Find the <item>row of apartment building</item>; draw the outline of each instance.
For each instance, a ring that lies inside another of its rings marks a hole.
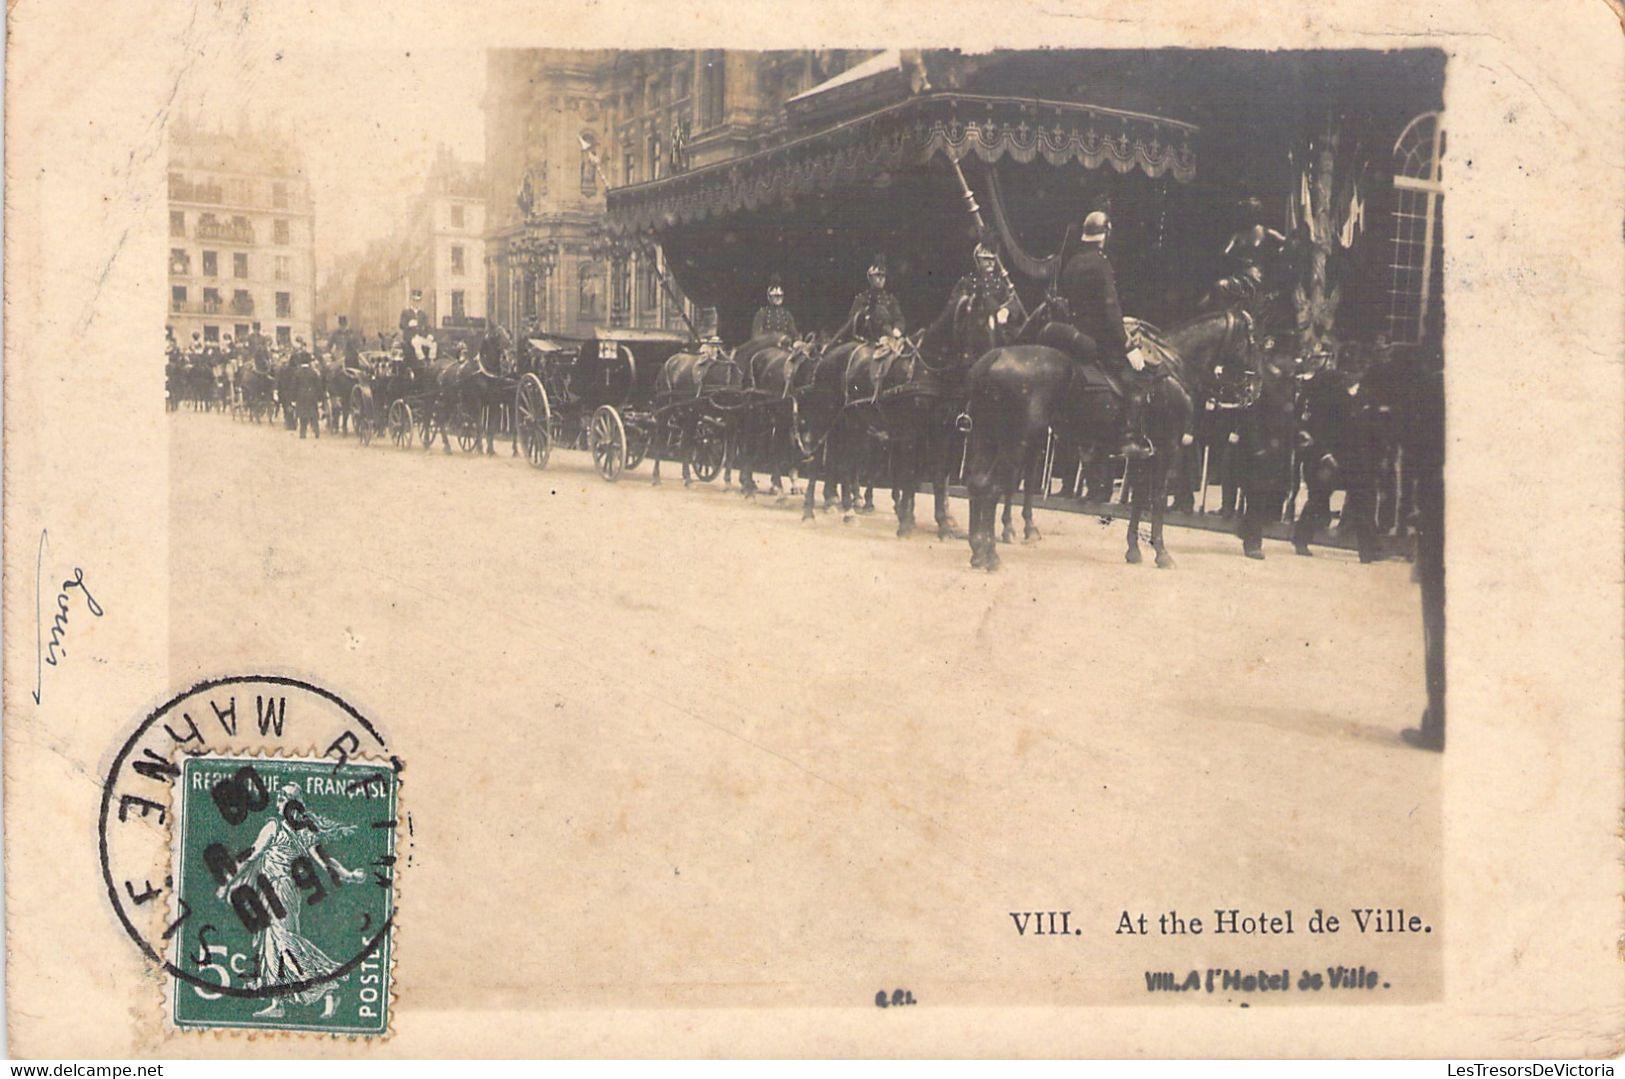
[[[195,335],[207,342],[246,336],[257,323],[264,334],[284,343],[312,334],[315,303],[314,208],[298,150],[286,136],[273,132],[230,132],[204,129],[184,117],[171,129],[168,184],[169,233],[167,322],[178,341],[186,342]]]

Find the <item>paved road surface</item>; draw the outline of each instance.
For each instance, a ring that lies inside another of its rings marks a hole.
[[[1396,1001],[1437,992],[1436,941],[1306,935],[1302,921],[1313,908],[1390,905],[1437,916],[1440,759],[1397,742],[1423,706],[1419,599],[1403,562],[1366,566],[1337,550],[1308,561],[1271,542],[1266,563],[1244,560],[1233,537],[1172,529],[1173,571],[1123,564],[1123,527],[1069,514],[1041,514],[1042,544],[1007,548],[1001,574],[972,572],[963,541],[897,540],[886,512],[848,526],[710,488],[648,487],[646,467],[609,486],[579,453],[558,453],[545,473],[512,459],[393,450],[184,412],[171,417],[172,680],[255,667],[311,675],[354,700],[389,731],[409,765],[405,795],[415,826],[415,864],[403,881],[399,977],[427,995],[516,1008],[542,983],[566,1000],[863,1003],[881,986],[906,986],[932,1002],[1147,1000],[1142,970],[1363,963],[1382,969]],[[1132,939],[1115,933],[1122,911],[1202,913],[1226,907],[1297,911],[1297,936]],[[1080,934],[1064,942],[1017,936],[1010,912],[1066,909]],[[457,947],[414,946],[414,920],[457,925]]]

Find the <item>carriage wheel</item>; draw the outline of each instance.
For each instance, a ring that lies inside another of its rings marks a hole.
[[[520,379],[516,389],[515,404],[515,435],[522,448],[529,463],[535,468],[545,468],[549,460],[553,441],[551,425],[552,416],[546,392],[540,379],[533,373],[528,373]]]
[[[369,446],[376,434],[365,390],[360,386],[354,386],[350,394],[350,409],[354,430],[360,446]]]
[[[719,475],[723,466],[726,446],[723,428],[713,423],[702,421],[695,429],[690,449],[690,466],[698,482],[709,483]]]
[[[617,480],[624,469],[627,455],[627,433],[619,414],[613,406],[603,405],[596,410],[591,421],[590,436],[590,447],[595,466],[603,479],[612,482]]]
[[[436,422],[435,417],[436,406],[430,401],[424,401],[419,408],[412,412],[416,420],[419,439],[425,451],[433,449],[436,433],[439,426]]]
[[[464,452],[471,452],[480,446],[478,421],[475,414],[463,404],[459,404],[453,421],[459,447]]]
[[[627,453],[625,467],[628,471],[634,469],[646,458],[652,442],[652,426],[635,420],[626,426],[627,440]]]
[[[388,427],[392,443],[398,448],[410,448],[413,440],[414,418],[410,407],[404,400],[398,400],[391,403],[388,415]]]

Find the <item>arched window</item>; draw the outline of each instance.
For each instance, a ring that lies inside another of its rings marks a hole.
[[[1422,114],[1410,122],[1396,141],[1393,154],[1394,188],[1393,254],[1391,259],[1389,337],[1395,343],[1419,343],[1425,331],[1433,308],[1442,302],[1442,201],[1441,164],[1444,148],[1445,131],[1440,112]]]

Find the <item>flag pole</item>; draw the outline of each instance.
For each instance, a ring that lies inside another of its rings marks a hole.
[[[700,339],[698,331],[671,283],[662,258],[653,259],[656,277],[666,297],[670,300],[687,327],[692,340],[697,343]],[[607,204],[608,182],[603,172],[597,150],[585,137],[578,135],[578,144],[592,165],[599,187],[604,191]],[[640,252],[648,254],[656,245],[646,240],[637,240]]]

